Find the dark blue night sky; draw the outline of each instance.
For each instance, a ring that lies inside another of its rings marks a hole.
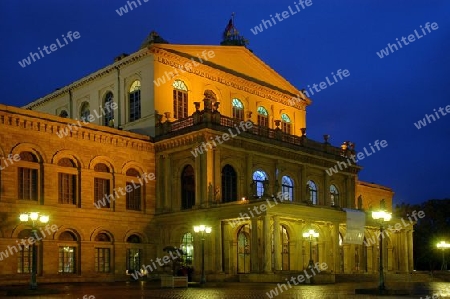
[[[329,79],[340,70],[347,69],[350,75],[321,91],[309,94],[313,102],[307,113],[308,138],[323,141],[323,134],[331,134],[331,144],[338,146],[344,141],[349,140],[355,143],[357,152],[379,140],[387,140],[388,146],[361,161],[360,179],[385,185],[395,190],[395,203],[406,202],[415,203],[434,198],[448,198],[450,163],[450,116],[444,116],[446,106],[450,104],[450,1],[394,1],[366,0],[324,1],[312,0],[310,6],[301,7],[298,1],[229,0],[225,1],[175,1],[135,0],[137,7],[121,16],[115,11],[128,3],[123,0],[48,0],[42,1],[20,0],[2,0],[0,4],[1,86],[1,104],[22,106],[109,64],[121,53],[131,53],[137,50],[150,31],[155,30],[164,38],[173,44],[218,44],[232,12],[236,12],[234,25],[250,42],[249,47],[259,57],[299,89],[306,89]],[[78,31],[81,37],[23,68],[18,62],[45,45],[49,45],[69,31]],[[280,19],[284,10],[289,16],[255,35],[250,30],[279,13]],[[414,124],[441,107],[440,119],[427,121],[425,127],[418,129]],[[377,53],[386,48],[389,42],[392,49],[387,56],[380,58]],[[425,29],[426,22],[438,24],[430,32]]]

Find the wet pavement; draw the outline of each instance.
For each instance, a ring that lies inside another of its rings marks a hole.
[[[0,298],[38,298],[97,299],[113,299],[117,298],[124,299],[131,298],[135,299],[146,298],[170,298],[176,299],[180,298],[193,299],[220,299],[224,298],[237,299],[244,299],[275,298],[280,299],[293,298],[324,299],[371,298],[427,298],[450,298],[450,282],[406,283],[386,284],[387,289],[406,289],[412,293],[408,296],[389,296],[355,295],[355,288],[376,288],[376,283],[341,283],[329,285],[303,285],[282,287],[282,293],[276,283],[216,283],[212,282],[200,287],[196,287],[169,289],[161,289],[158,282],[118,282],[114,283],[82,283],[60,284],[45,284],[39,285],[39,289],[47,289],[60,290],[59,294],[38,295],[31,297],[27,296],[11,297],[6,296],[7,290],[25,289],[29,286],[0,287]],[[267,295],[272,291],[271,297]],[[276,288],[278,295],[274,293]]]

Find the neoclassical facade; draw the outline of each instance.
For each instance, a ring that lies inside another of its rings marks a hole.
[[[9,165],[0,171],[0,206],[4,220],[0,229],[0,252],[8,249],[29,234],[29,228],[19,222],[18,214],[33,209],[50,216],[50,222],[58,227],[58,231],[38,243],[38,279],[50,281],[90,281],[127,279],[126,270],[136,270],[165,255],[164,248],[168,246],[181,247],[184,252],[182,263],[193,268],[198,277],[201,266],[201,237],[194,233],[192,226],[202,224],[212,227],[212,232],[205,237],[205,269],[209,280],[282,281],[291,274],[307,269],[309,259],[329,265],[325,275],[352,273],[377,273],[379,265],[378,223],[371,219],[369,210],[377,208],[383,198],[388,210],[392,210],[392,189],[358,181],[359,165],[352,165],[330,176],[327,170],[356,152],[353,147],[333,147],[325,134],[323,142],[307,138],[306,110],[311,100],[243,46],[174,45],[154,42],[150,37],[135,54],[118,56],[113,63],[21,108],[0,106],[0,159]],[[386,272],[412,272],[412,225],[390,233],[384,240]],[[25,248],[0,261],[0,274],[14,281],[28,279],[30,252]],[[345,244],[347,214],[345,208],[367,213],[363,244]],[[303,233],[313,229],[319,235],[312,240],[303,238]],[[8,155],[19,155],[20,161],[9,164]],[[151,274],[167,271],[167,267],[160,267]],[[117,193],[118,188],[126,190],[124,195]],[[392,225],[401,220],[393,218]]]

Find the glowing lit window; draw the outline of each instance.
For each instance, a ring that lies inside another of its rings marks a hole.
[[[288,115],[283,113],[281,116],[281,126],[282,132],[289,134],[290,134],[291,130],[291,121]]]
[[[257,121],[259,126],[268,127],[268,113],[266,109],[264,107],[260,106],[257,110],[258,114]]]
[[[240,120],[243,120],[244,118],[244,107],[242,103],[239,99],[235,98],[232,101],[232,110],[233,118]]]

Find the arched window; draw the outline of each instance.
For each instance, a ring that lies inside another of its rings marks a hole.
[[[94,179],[94,204],[98,208],[111,208],[111,200],[114,200],[114,194],[111,194],[111,183],[110,185],[111,180],[111,176],[109,175],[110,169],[106,164],[102,163],[95,164],[94,170],[96,173]]]
[[[257,121],[259,126],[265,127],[269,127],[268,117],[268,113],[266,109],[264,107],[260,106],[257,109],[258,116],[257,117]]]
[[[175,80],[173,83],[173,100],[174,114],[174,118],[178,119],[182,119],[188,117],[188,90],[186,85],[183,81],[179,80]]]
[[[66,243],[58,248],[58,253],[59,251],[58,258],[59,256],[58,271],[60,273],[71,273],[73,274],[77,272],[76,266],[78,262],[77,261],[77,240],[78,242],[77,236],[73,233],[69,231],[64,231],[59,237],[59,243]]]
[[[66,118],[69,116],[66,110],[61,110],[60,114],[59,112],[59,117]]]
[[[141,211],[141,206],[143,189],[141,184],[139,183],[139,179],[141,176],[137,170],[133,168],[129,168],[126,173],[127,178],[126,187],[127,192],[126,195],[126,209],[130,210]]]
[[[237,176],[236,172],[233,167],[227,164],[223,167],[222,172],[222,198],[223,202],[228,202],[237,201],[238,198],[237,193]]]
[[[232,101],[232,117],[235,119],[240,120],[244,120],[244,107],[242,103],[239,99],[235,98],[233,98]]]
[[[282,132],[289,134],[291,133],[291,121],[288,115],[284,113],[281,116],[281,126]]]
[[[24,243],[27,245],[18,245],[19,249],[17,261],[17,273],[31,273],[32,268],[33,250],[33,245],[37,246],[38,248],[39,246],[35,244],[32,244],[34,245]],[[20,232],[18,236],[18,239],[27,239],[31,237],[35,238],[30,229],[25,229]],[[37,256],[39,256],[39,250],[36,250]],[[38,267],[39,269],[39,264]]]
[[[247,223],[239,229],[237,236],[238,243],[237,250],[237,263],[238,273],[249,273],[250,271],[250,262],[251,258],[250,253],[250,227]]]
[[[38,183],[39,165],[37,157],[33,153],[26,151],[19,153],[20,158],[20,162],[18,170],[18,199],[23,200],[27,200],[38,201]]]
[[[84,122],[91,122],[89,121],[90,111],[90,106],[89,102],[86,102],[86,101],[82,103],[80,107],[80,119]]]
[[[191,233],[185,233],[183,236],[180,248],[182,249],[183,253],[183,262],[184,266],[192,266],[193,264],[193,253],[194,249],[193,242],[193,237]]]
[[[339,192],[336,186],[335,185],[331,185],[330,188],[330,204],[333,206],[338,206],[339,204]]]
[[[132,247],[131,248],[127,248],[127,269],[129,274],[133,273],[135,271],[140,271],[141,265],[142,254],[142,250],[139,245],[133,245],[136,244],[140,244],[142,243],[141,239],[138,235],[134,234],[131,234],[127,239],[128,247]]]
[[[182,205],[181,209],[190,209],[194,206],[195,202],[195,175],[193,167],[190,165],[188,165],[184,167],[184,168],[181,175],[181,188],[182,188],[181,192],[182,196],[181,201],[182,199]]]
[[[267,176],[265,172],[261,170],[258,170],[253,173],[253,196],[261,197],[264,193],[264,188],[268,177]]]
[[[135,80],[132,84],[129,90],[129,121],[132,122],[137,120],[140,119],[141,115],[141,84],[139,80]]]
[[[61,167],[58,173],[58,202],[61,204],[66,204],[77,205],[77,174],[78,172],[76,168],[76,164],[72,160],[68,158],[63,158],[58,161],[58,166]]]
[[[307,182],[307,186],[309,190],[309,201],[313,204],[317,204],[317,187],[314,181],[310,180]]]
[[[95,245],[95,271],[98,272],[102,273],[106,273],[110,272],[111,268],[110,266],[111,248],[107,245],[111,244],[112,240],[108,234],[103,232],[104,233],[99,233],[95,238],[95,242],[100,242]]]
[[[104,114],[103,125],[111,127],[114,127],[114,107],[113,103],[114,103],[113,93],[111,92],[107,92],[104,98]]]
[[[292,179],[288,176],[283,176],[282,179],[282,188],[283,198],[285,198],[285,194],[288,194],[290,202],[291,201],[293,201],[293,183]]]

